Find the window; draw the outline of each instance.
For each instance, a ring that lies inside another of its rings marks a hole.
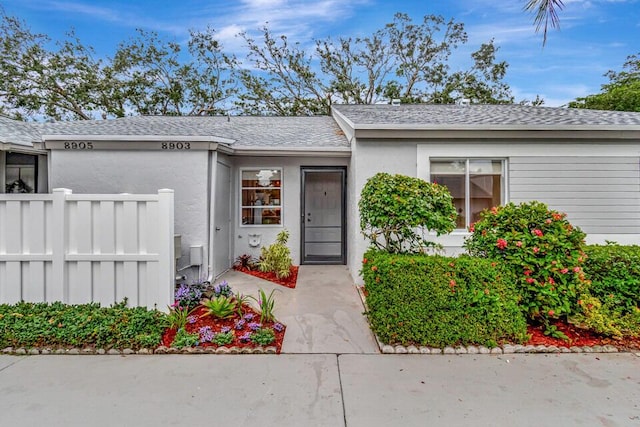
[[[469,227],[473,223],[480,219],[479,215],[482,210],[503,204],[504,194],[504,160],[476,159],[452,159],[450,160],[431,160],[430,165],[430,177],[431,181],[447,187],[452,195],[458,216],[456,226],[461,229]]]
[[[241,170],[241,219],[243,225],[282,225],[282,173],[281,169],[252,169],[250,170]]]
[[[37,157],[32,155],[16,153],[7,153],[6,160],[5,193],[34,193],[36,189],[37,163]]]

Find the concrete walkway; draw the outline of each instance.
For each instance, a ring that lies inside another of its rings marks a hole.
[[[300,266],[296,289],[291,289],[236,271],[229,271],[219,280],[227,280],[234,292],[257,296],[258,289],[262,288],[267,294],[275,289],[275,313],[277,318],[287,326],[282,353],[329,353],[333,354],[366,353],[378,353],[379,350],[363,313],[364,308],[348,270],[345,266]]]
[[[265,355],[63,356],[0,356],[0,426],[13,426],[195,426],[199,425],[369,427],[386,426],[640,426],[640,357],[632,354],[548,354],[427,356],[423,355],[328,355]]]

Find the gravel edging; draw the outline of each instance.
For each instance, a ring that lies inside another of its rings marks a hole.
[[[161,346],[154,349],[150,348],[142,348],[138,350],[134,350],[129,348],[121,349],[85,348],[54,348],[46,347],[42,348],[8,347],[1,350],[0,354],[7,355],[109,355],[116,355],[120,356],[137,355],[189,354],[277,354],[277,348],[273,346],[262,347],[260,346],[253,348],[227,347],[223,346],[215,348],[211,347],[189,347],[180,349],[172,347]]]
[[[376,334],[373,334],[377,343],[380,352],[384,354],[418,354],[441,355],[480,354],[499,355],[497,354],[550,353],[617,353],[621,352],[618,348],[612,345],[599,346],[601,345],[579,347],[581,346],[564,347],[537,345],[516,345],[508,344],[501,346],[490,348],[483,346],[465,346],[437,348],[424,346],[418,346],[411,345],[407,346],[399,345],[394,346],[383,343]],[[366,311],[368,308],[362,286],[355,285],[359,296]],[[640,357],[640,353],[630,352]]]
[[[483,346],[467,346],[436,348],[428,347],[404,346],[400,345],[394,346],[379,343],[382,354],[427,354],[436,355],[484,354],[495,355],[507,354],[542,353],[617,353],[621,351],[613,345],[597,346],[590,347],[586,346],[582,347],[574,346],[569,348],[553,346],[513,345],[508,344],[501,347],[488,348]]]

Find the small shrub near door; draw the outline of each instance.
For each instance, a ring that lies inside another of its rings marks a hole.
[[[512,284],[514,279],[511,272],[488,260],[466,256],[455,258],[417,254],[389,254],[382,251],[371,250],[365,254],[362,271],[367,293],[368,315],[372,329],[383,342],[388,344],[417,345],[440,347],[451,345],[478,345],[495,346],[504,341],[524,342],[527,332],[525,318],[518,306],[518,297]]]
[[[283,230],[276,236],[276,242],[269,246],[261,248],[261,254],[259,262],[260,271],[265,272],[271,272],[275,273],[278,279],[287,278],[291,273],[292,262],[289,248],[287,246],[289,234],[287,230]]]
[[[391,253],[422,253],[428,248],[437,245],[425,238],[424,232],[433,231],[439,235],[451,232],[455,227],[456,211],[450,194],[446,187],[430,183],[420,179],[402,175],[392,175],[385,173],[378,173],[369,179],[362,190],[359,203],[361,231],[373,247]]]

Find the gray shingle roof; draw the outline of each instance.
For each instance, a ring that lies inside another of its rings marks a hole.
[[[34,142],[40,141],[40,136],[32,123],[21,122],[3,117],[0,117],[0,143],[4,143],[32,147]]]
[[[354,128],[367,129],[397,127],[401,128],[430,129],[509,128],[518,129],[563,128],[588,129],[597,128],[607,129],[623,127],[636,130],[640,129],[640,113],[561,108],[538,107],[515,105],[411,105],[407,104],[398,106],[386,105],[334,105],[333,109],[348,120]]]
[[[66,122],[42,125],[41,133],[50,139],[60,136],[97,136],[102,137],[113,136],[123,140],[128,136],[142,139],[146,136],[165,137],[188,137],[204,138],[211,137],[232,141],[231,146],[235,149],[253,149],[272,148],[276,149],[305,148],[324,148],[349,149],[349,144],[342,131],[330,116],[306,117],[264,117],[258,116],[202,117],[148,116],[138,116],[109,120]]]

